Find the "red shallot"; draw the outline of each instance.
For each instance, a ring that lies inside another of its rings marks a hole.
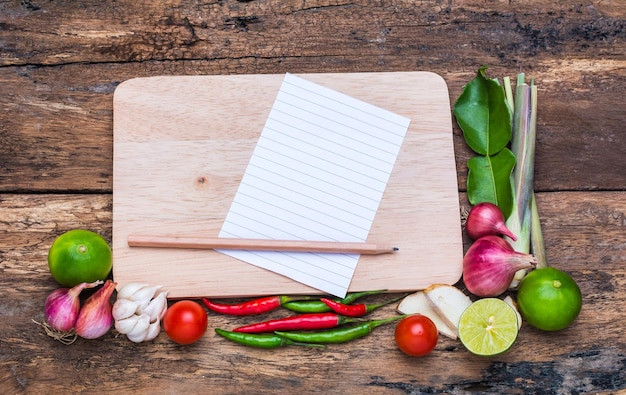
[[[513,247],[508,241],[501,237],[493,235],[486,235],[488,236],[483,236],[482,239],[487,240],[488,240],[499,245],[504,249],[510,251],[515,251]]]
[[[472,207],[467,217],[465,225],[467,233],[474,241],[486,235],[505,235],[515,241],[518,238],[506,227],[504,215],[498,206],[492,203],[486,202],[476,204]]]
[[[538,260],[532,255],[514,251],[507,241],[496,236],[485,236],[475,241],[466,253],[463,262],[463,279],[468,291],[479,297],[497,297],[507,290],[516,272],[522,269],[529,269],[536,266]]]
[[[102,283],[102,281],[97,281],[92,283],[81,283],[71,288],[60,288],[50,293],[46,299],[44,306],[44,317],[52,329],[63,332],[70,331],[74,326],[80,310],[80,305],[79,294],[85,289],[94,287]]]
[[[113,324],[112,305],[110,298],[115,289],[116,283],[108,279],[100,290],[98,290],[86,300],[78,315],[75,325],[76,334],[85,339],[95,339],[100,337],[107,333]]]

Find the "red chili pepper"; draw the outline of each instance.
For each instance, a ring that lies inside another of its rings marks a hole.
[[[202,298],[202,301],[208,309],[214,312],[230,315],[241,315],[239,316],[259,314],[271,311],[279,307],[283,304],[295,300],[299,300],[302,298],[293,298],[286,296],[268,296],[236,304],[222,304],[213,302],[206,298]]]
[[[348,323],[355,322],[360,322],[334,313],[316,313],[314,314],[303,314],[277,319],[262,322],[239,327],[234,329],[233,332],[255,333],[259,333],[279,331],[302,330],[314,330],[332,328]]]
[[[366,304],[364,303],[352,305],[345,304],[326,298],[321,298],[320,300],[325,303],[328,307],[336,313],[339,314],[350,317],[361,317],[371,312],[376,309],[394,302],[404,297],[405,295],[379,304]]]

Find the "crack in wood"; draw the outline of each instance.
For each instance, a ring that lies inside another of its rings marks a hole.
[[[398,389],[409,395],[438,393],[455,394],[479,393],[487,395],[494,394],[511,393],[512,389],[518,389],[516,393],[527,395],[579,394],[610,390],[626,390],[626,355],[615,348],[606,349],[591,349],[565,355],[558,364],[554,362],[539,362],[525,361],[513,363],[498,361],[494,362],[485,369],[481,379],[440,386],[418,385],[408,382],[390,382],[379,376],[371,376],[370,386]]]

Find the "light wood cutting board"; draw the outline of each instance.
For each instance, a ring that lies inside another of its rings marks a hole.
[[[192,250],[127,247],[128,234],[163,234],[217,237],[284,76],[278,75],[192,76],[137,78],[120,83],[114,94],[113,275],[119,287],[130,282],[164,285],[172,298],[251,296],[274,294],[312,294],[320,292],[285,277],[211,250]],[[462,244],[457,179],[454,156],[450,105],[446,83],[439,75],[426,72],[392,72],[388,73],[300,74],[301,77],[410,118],[411,123],[367,240],[394,242],[400,249],[397,253],[374,256],[361,256],[349,291],[384,289],[391,291],[408,291],[422,289],[433,283],[454,283],[460,279],[462,267]]]

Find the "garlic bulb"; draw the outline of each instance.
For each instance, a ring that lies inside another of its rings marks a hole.
[[[127,336],[129,340],[137,343],[152,340],[160,333],[160,322],[167,309],[167,291],[162,290],[162,286],[149,286],[148,284],[130,283],[124,286],[118,293],[117,299],[113,306],[112,312],[115,323],[115,328],[118,332]]]

